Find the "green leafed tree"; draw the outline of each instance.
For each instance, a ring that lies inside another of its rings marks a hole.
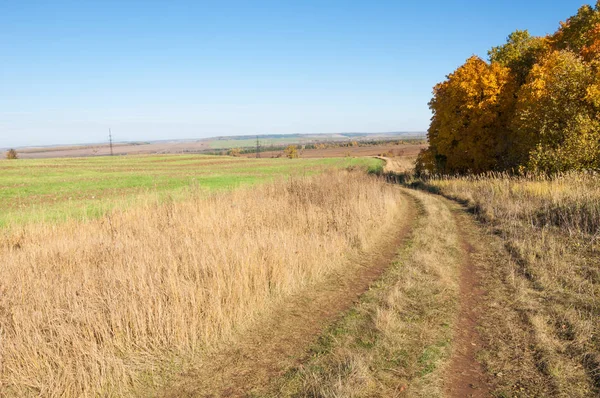
[[[551,36],[552,46],[558,50],[569,50],[576,53],[581,53],[584,49],[587,46],[597,38],[594,33],[594,29],[600,22],[600,1],[598,1],[594,7],[587,5],[582,6],[575,15],[569,18],[565,22],[561,22],[561,26],[555,34]]]
[[[500,46],[493,47],[488,53],[489,58],[491,63],[498,63],[503,66],[510,68],[515,76],[516,82],[520,85],[524,83],[529,72],[543,53],[549,51],[549,42],[547,38],[531,36],[527,30],[517,30],[508,36],[506,43]]]

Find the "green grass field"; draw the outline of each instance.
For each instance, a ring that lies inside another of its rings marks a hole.
[[[235,188],[294,174],[314,174],[331,167],[357,166],[374,169],[381,166],[380,160],[368,158],[291,159],[252,159],[197,155],[156,155],[150,156],[133,156],[0,161],[0,227],[13,226],[31,222],[64,220],[70,218],[92,218],[97,217],[116,207],[132,206],[140,200],[159,199],[166,197],[180,198],[192,187],[210,191]]]

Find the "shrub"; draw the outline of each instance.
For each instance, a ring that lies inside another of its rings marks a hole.
[[[290,145],[285,148],[284,152],[286,156],[287,157],[291,159],[296,158],[298,158],[298,150],[296,145]]]
[[[240,148],[233,148],[229,150],[228,153],[229,156],[239,157],[241,153],[241,152]]]
[[[11,160],[14,159],[18,159],[18,155],[15,149],[9,149],[6,154],[6,158]]]

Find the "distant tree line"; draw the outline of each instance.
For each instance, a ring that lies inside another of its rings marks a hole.
[[[304,150],[321,149],[347,147],[365,147],[381,145],[414,145],[423,144],[427,141],[423,139],[414,138],[416,139],[402,139],[398,140],[382,139],[358,140],[348,141],[334,141],[318,142],[302,144],[296,144],[298,148]],[[218,155],[239,156],[245,154],[256,153],[256,149],[255,145],[250,147],[234,148],[216,151],[199,150],[187,151],[192,152],[201,153],[211,155]],[[288,145],[278,145],[260,146],[259,151],[262,152],[284,151],[289,146]]]
[[[600,168],[600,0],[594,6],[584,5],[576,14],[560,24],[560,28],[553,34],[543,37],[532,36],[526,31],[517,30],[509,35],[506,43],[489,50],[487,62],[476,56],[470,58],[442,82],[436,85],[429,105],[433,115],[428,132],[429,147],[420,153],[417,164],[417,171],[435,173],[463,173],[493,171],[528,171],[549,173],[562,171]]]

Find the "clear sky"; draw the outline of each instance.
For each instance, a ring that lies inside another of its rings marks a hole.
[[[575,13],[585,0],[421,1],[338,1],[316,0],[288,1],[173,1],[0,0],[0,147],[95,142],[105,141],[110,126],[117,140],[144,140],[272,133],[329,133],[333,132],[426,131],[430,117],[428,103],[432,86],[474,54],[485,57],[489,47],[503,43],[507,35],[515,29],[529,29],[532,34],[541,35],[555,31],[560,21]]]

